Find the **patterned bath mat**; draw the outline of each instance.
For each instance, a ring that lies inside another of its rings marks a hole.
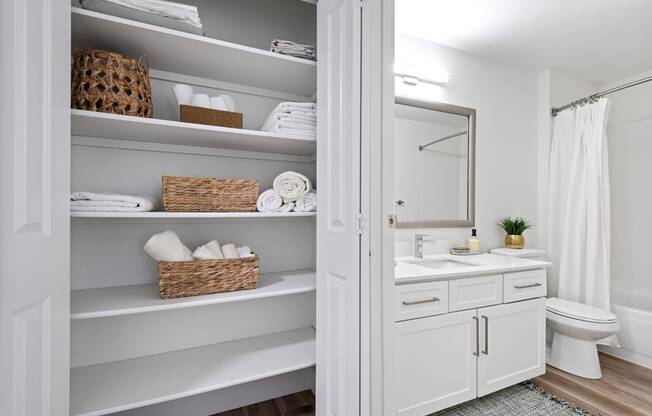
[[[527,382],[510,387],[487,396],[458,405],[433,414],[432,416],[592,416],[589,412],[547,393],[538,386],[532,383]]]

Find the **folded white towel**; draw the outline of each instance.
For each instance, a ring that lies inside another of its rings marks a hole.
[[[213,240],[208,243],[204,245],[197,247],[192,254],[192,258],[199,260],[208,260],[223,259],[224,257],[220,245],[216,240]]]
[[[269,189],[260,194],[257,201],[257,207],[258,211],[263,212],[274,212],[278,210],[283,204],[283,200],[279,194],[273,189]]]
[[[254,256],[250,247],[245,245],[246,246],[241,246],[237,247],[238,255],[241,258],[245,257],[249,257]]]
[[[282,173],[276,177],[273,183],[273,188],[283,199],[286,203],[295,201],[308,193],[312,188],[312,183],[307,177],[299,173],[291,171]]]
[[[299,130],[285,127],[283,126],[274,126],[269,132],[273,133],[277,133],[284,136],[296,138],[306,140],[316,140],[316,131]]]
[[[229,259],[233,258],[237,258],[239,257],[237,247],[233,244],[229,243],[222,246],[221,248],[224,258]]]
[[[144,12],[156,14],[168,18],[185,21],[194,26],[201,28],[202,24],[198,14],[197,7],[189,5],[173,2],[161,0],[104,0],[104,1],[125,7]]]
[[[317,197],[316,192],[311,191],[295,201],[295,205],[294,210],[296,212],[307,212],[316,211],[317,207]]]
[[[285,124],[291,126],[289,123],[293,123],[308,127],[312,130],[315,130],[317,125],[316,116],[306,115],[302,114],[280,113],[274,113],[269,116],[263,125],[261,130],[266,131],[270,131],[275,125],[280,124]]]
[[[302,44],[286,40],[274,39],[271,43],[270,47],[270,51],[277,53],[285,54],[302,58],[311,59],[316,59],[316,48],[314,45]]]
[[[184,245],[176,234],[172,231],[168,230],[155,234],[149,239],[143,249],[153,258],[158,261],[169,261],[173,262],[178,261],[189,261],[193,259],[190,249]]]
[[[267,118],[260,130],[272,132],[309,140],[314,140],[316,133],[316,105],[312,102],[282,102],[275,107]]]
[[[152,211],[156,204],[154,199],[146,196],[136,196],[120,194],[108,193],[76,192],[71,193],[71,210],[76,211],[97,211],[138,212]]]

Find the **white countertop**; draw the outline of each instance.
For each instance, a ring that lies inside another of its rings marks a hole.
[[[435,255],[424,255],[423,259],[417,259],[413,257],[396,257],[395,278],[396,284],[400,284],[442,280],[449,280],[474,276],[538,269],[549,267],[552,263],[545,261],[490,254],[482,254],[466,256],[447,254],[439,254]],[[448,260],[468,264],[468,268],[463,266],[452,268],[433,269],[415,264],[417,262],[424,262],[433,260]]]

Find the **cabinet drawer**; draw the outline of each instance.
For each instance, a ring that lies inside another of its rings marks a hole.
[[[503,293],[503,279],[502,275],[492,275],[486,276],[455,280],[449,281],[449,311],[456,311],[488,306],[502,303]]]
[[[507,303],[546,296],[547,292],[546,277],[546,271],[542,269],[504,274],[504,302]]]
[[[396,286],[395,307],[395,321],[400,321],[428,316],[443,314],[448,312],[448,281],[441,282],[433,282],[409,284]]]

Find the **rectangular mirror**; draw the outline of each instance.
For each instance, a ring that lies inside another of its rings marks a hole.
[[[474,175],[475,171],[475,121],[476,113],[474,109],[447,104],[404,98],[395,98],[395,111],[394,162],[395,224],[396,228],[471,227],[475,225]]]

